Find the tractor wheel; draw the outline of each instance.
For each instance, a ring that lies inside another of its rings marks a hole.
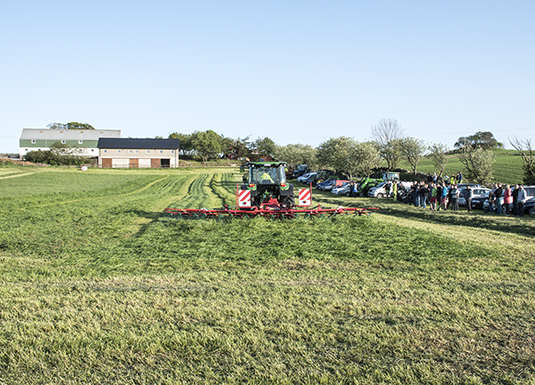
[[[295,205],[295,201],[294,194],[293,194],[283,197],[282,202],[282,204],[286,206],[287,207],[292,207]]]
[[[384,194],[383,196],[383,193],[378,193],[377,196],[377,198],[383,198]]]
[[[532,206],[529,210],[529,214],[533,216],[535,216],[535,205],[533,208]]]

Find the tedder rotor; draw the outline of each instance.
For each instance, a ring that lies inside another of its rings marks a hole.
[[[312,198],[312,188],[297,188],[297,196],[294,195],[294,186],[286,181],[286,162],[247,162],[248,172],[247,177],[244,176],[244,184],[237,184],[236,195],[236,207],[231,208],[226,205],[219,209],[192,209],[166,208],[165,213],[182,218],[223,218],[227,217],[248,218],[259,216],[271,218],[322,217],[330,217],[343,214],[367,215],[378,208],[324,208],[319,205],[315,208],[311,208]]]

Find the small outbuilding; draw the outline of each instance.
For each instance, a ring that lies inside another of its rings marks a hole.
[[[99,149],[98,163],[99,167],[106,168],[177,168],[179,165],[179,152],[180,144],[178,139],[153,139],[131,138],[100,138],[98,142],[98,151]]]

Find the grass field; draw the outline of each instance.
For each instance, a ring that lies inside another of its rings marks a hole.
[[[522,159],[516,150],[494,150],[495,162],[493,165],[493,182],[497,182],[509,184],[523,183]],[[455,174],[460,171],[464,171],[464,166],[459,160],[459,155],[451,155],[445,168],[445,172],[449,175]],[[431,160],[427,158],[423,158],[418,165],[417,171],[431,174],[436,171]],[[411,169],[409,163],[405,161],[400,166],[406,169]]]
[[[369,217],[279,221],[256,219],[225,222],[176,220],[162,215],[164,207],[219,207],[225,204],[234,205],[234,189],[241,176],[235,169],[133,170],[80,170],[53,168],[0,168],[0,384],[197,384],[202,383],[357,384],[535,384],[535,218],[496,217],[479,213],[432,213],[389,201],[334,197],[330,194],[314,194],[313,200],[323,205],[379,206],[381,210]]]

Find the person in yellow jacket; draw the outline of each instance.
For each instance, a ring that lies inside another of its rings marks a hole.
[[[273,179],[267,171],[268,170],[264,170],[262,174],[261,175],[260,179],[261,183],[274,183]]]

